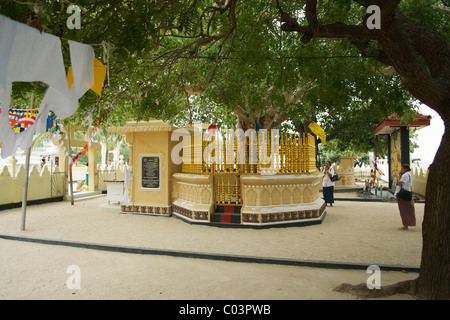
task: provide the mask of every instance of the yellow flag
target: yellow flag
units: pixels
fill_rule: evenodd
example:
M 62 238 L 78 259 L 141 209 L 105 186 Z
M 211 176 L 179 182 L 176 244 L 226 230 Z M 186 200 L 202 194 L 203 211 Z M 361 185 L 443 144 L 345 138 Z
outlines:
M 74 81 L 74 80 L 72 68 L 72 67 L 71 65 L 68 69 L 67 74 L 67 79 L 68 85 L 69 91 L 72 86 Z
M 106 76 L 106 66 L 101 63 L 98 59 L 94 58 L 94 83 L 93 87 L 90 88 L 95 92 L 101 97 L 103 84 Z
M 317 123 L 313 122 L 311 122 L 309 126 L 310 130 L 317 136 L 318 136 L 323 144 L 327 143 L 326 142 L 326 136 L 324 131 Z
M 106 76 L 106 66 L 101 63 L 97 58 L 94 58 L 94 84 L 90 89 L 97 93 L 100 97 L 101 96 L 104 80 Z M 67 79 L 69 90 L 73 84 L 74 80 L 72 68 L 72 66 L 70 66 L 67 72 Z

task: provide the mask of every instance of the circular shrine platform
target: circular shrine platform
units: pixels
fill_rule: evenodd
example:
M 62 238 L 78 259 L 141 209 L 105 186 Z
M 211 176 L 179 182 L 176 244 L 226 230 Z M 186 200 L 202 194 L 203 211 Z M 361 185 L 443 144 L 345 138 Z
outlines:
M 124 186 L 128 200 L 121 207 L 121 212 L 163 216 L 175 216 L 189 223 L 260 228 L 280 226 L 317 224 L 322 222 L 326 215 L 326 205 L 319 192 L 323 174 L 316 169 L 316 155 L 315 138 L 311 134 L 299 133 L 283 133 L 273 129 L 269 136 L 264 128 L 258 131 L 252 129 L 245 132 L 241 129 L 212 132 L 199 125 L 177 128 L 166 122 L 154 120 L 145 123 L 129 122 L 125 127 L 109 129 L 112 132 L 124 134 L 130 149 L 130 178 L 126 181 Z

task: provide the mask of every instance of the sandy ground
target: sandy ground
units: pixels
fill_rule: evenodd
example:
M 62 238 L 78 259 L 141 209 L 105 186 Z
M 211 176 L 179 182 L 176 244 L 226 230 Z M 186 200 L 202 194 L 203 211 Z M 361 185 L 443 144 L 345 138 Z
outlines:
M 396 203 L 337 201 L 334 207 L 327 209 L 327 215 L 322 224 L 313 226 L 265 229 L 237 229 L 192 225 L 175 218 L 120 214 L 118 205 L 108 203 L 105 196 L 93 199 L 75 202 L 74 207 L 68 202 L 29 206 L 27 210 L 26 231 L 20 231 L 21 209 L 0 211 L 0 233 L 4 234 L 120 245 L 202 252 L 296 259 L 418 266 L 420 262 L 421 246 L 421 226 L 423 218 L 424 204 L 415 204 L 417 225 L 408 231 L 397 230 L 401 223 Z M 356 299 L 351 295 L 333 292 L 332 289 L 342 283 L 365 283 L 370 275 L 364 270 L 342 270 L 259 264 L 255 264 L 111 252 L 0 239 L 0 299 L 250 299 Z M 381 271 L 381 286 L 418 277 L 416 272 Z M 66 270 L 73 265 L 79 268 L 80 289 L 72 288 L 67 282 L 73 275 Z M 413 299 L 406 295 L 396 295 L 387 299 Z

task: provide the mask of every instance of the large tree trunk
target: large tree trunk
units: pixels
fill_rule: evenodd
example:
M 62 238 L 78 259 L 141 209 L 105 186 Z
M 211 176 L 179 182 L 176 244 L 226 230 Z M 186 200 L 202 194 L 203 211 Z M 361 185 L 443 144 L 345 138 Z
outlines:
M 430 167 L 427 184 L 426 193 L 425 213 L 423 224 L 423 246 L 420 272 L 417 284 L 417 293 L 419 298 L 428 299 L 450 299 L 450 199 L 448 185 L 450 178 L 450 171 L 448 167 L 450 151 L 450 136 L 449 123 L 445 123 L 446 129 L 439 148 L 433 163 Z
M 256 122 L 260 128 L 269 130 L 273 129 L 277 129 L 287 118 L 287 112 L 280 111 L 275 108 L 270 108 L 263 114 L 253 111 L 249 112 L 240 107 L 236 107 L 236 112 L 238 116 L 238 127 L 244 130 L 252 129 L 256 129 Z
M 425 210 L 423 225 L 423 244 L 421 266 L 419 277 L 408 286 L 401 285 L 402 288 L 414 289 L 420 298 L 427 299 L 450 299 L 450 198 L 447 185 L 450 180 L 450 171 L 447 166 L 450 155 L 450 48 L 448 40 L 436 30 L 407 19 L 397 7 L 401 0 L 355 1 L 366 6 L 376 3 L 381 9 L 381 30 L 369 30 L 363 25 L 346 25 L 339 23 L 328 25 L 323 25 L 319 23 L 317 15 L 317 0 L 306 0 L 306 8 L 307 26 L 302 26 L 281 8 L 280 1 L 277 1 L 281 16 L 283 31 L 303 33 L 302 41 L 307 44 L 313 37 L 330 38 L 346 38 L 360 50 L 362 55 L 367 55 L 366 50 L 373 40 L 377 41 L 384 51 L 379 57 L 380 61 L 394 67 L 403 80 L 406 87 L 412 95 L 438 112 L 444 121 L 446 130 L 428 176 Z
M 367 7 L 372 4 L 379 6 L 381 13 L 381 30 L 370 30 L 363 25 L 347 25 L 340 23 L 325 25 L 319 23 L 317 13 L 317 0 L 306 0 L 306 16 L 309 24 L 303 27 L 281 7 L 281 1 L 276 1 L 280 11 L 283 31 L 301 33 L 304 44 L 310 42 L 313 37 L 326 38 L 346 38 L 360 50 L 362 55 L 367 55 L 366 49 L 370 48 L 370 41 L 376 40 L 383 50 L 379 57 L 380 61 L 395 68 L 410 93 L 419 100 L 439 113 L 445 124 L 446 130 L 428 176 L 425 211 L 423 226 L 423 245 L 421 267 L 419 278 L 411 283 L 411 287 L 401 284 L 402 288 L 414 289 L 420 298 L 429 299 L 450 299 L 450 198 L 447 185 L 450 180 L 450 171 L 447 167 L 450 154 L 450 45 L 447 39 L 436 30 L 406 18 L 397 7 L 401 0 L 354 1 Z
M 401 76 L 409 92 L 439 113 L 443 120 L 446 128 L 441 143 L 430 170 L 427 183 L 425 211 L 422 228 L 423 245 L 420 274 L 416 284 L 416 292 L 419 298 L 426 299 L 450 299 L 450 198 L 447 183 L 450 179 L 450 172 L 448 168 L 448 160 L 450 156 L 449 108 L 450 104 L 449 98 L 450 82 L 449 44 L 445 37 L 433 30 L 405 18 L 397 8 L 393 12 L 392 19 L 398 23 L 391 23 L 392 27 L 383 29 L 377 39 L 388 55 L 394 67 Z M 418 61 L 416 52 L 407 48 L 410 42 L 422 55 L 427 63 L 428 69 Z
M 447 183 L 450 179 L 450 172 L 448 168 L 448 160 L 450 156 L 449 110 L 450 72 L 449 55 L 450 51 L 447 39 L 436 31 L 405 18 L 397 8 L 390 18 L 395 22 L 390 24 L 391 27 L 382 29 L 377 37 L 378 42 L 384 49 L 392 64 L 402 78 L 409 92 L 439 113 L 444 121 L 446 129 L 439 148 L 429 172 L 427 184 L 425 211 L 422 231 L 423 244 L 420 274 L 416 284 L 416 292 L 420 299 L 450 299 L 450 198 Z M 410 49 L 411 44 L 425 58 L 428 68 L 420 62 L 415 51 Z

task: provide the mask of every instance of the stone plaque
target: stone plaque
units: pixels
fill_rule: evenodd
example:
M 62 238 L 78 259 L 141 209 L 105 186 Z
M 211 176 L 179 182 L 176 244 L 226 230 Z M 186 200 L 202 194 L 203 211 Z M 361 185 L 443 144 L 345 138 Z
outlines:
M 160 188 L 160 156 L 144 156 L 141 160 L 141 170 L 142 174 L 141 177 L 141 187 L 143 188 L 156 189 Z

